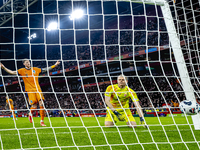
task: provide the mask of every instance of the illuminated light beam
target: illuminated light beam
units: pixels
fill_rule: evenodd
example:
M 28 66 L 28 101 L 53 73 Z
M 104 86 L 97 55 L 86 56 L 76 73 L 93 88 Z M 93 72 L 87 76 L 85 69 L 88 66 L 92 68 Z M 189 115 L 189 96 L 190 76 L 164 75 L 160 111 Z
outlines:
M 83 10 L 79 9 L 78 9 L 74 11 L 73 11 L 71 15 L 69 16 L 70 20 L 79 19 L 83 17 Z
M 58 29 L 58 26 L 57 22 L 51 22 L 47 28 L 48 32 L 49 31 Z

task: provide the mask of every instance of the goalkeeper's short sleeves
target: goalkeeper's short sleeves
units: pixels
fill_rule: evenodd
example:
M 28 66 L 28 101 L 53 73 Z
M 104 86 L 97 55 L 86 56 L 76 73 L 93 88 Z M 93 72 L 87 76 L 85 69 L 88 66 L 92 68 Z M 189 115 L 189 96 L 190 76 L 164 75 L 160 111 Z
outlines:
M 129 95 L 131 98 L 133 102 L 138 101 L 139 101 L 139 100 L 135 92 L 130 88 L 128 89 L 129 91 Z
M 105 96 L 111 97 L 111 96 L 113 92 L 113 88 L 111 84 L 110 86 L 108 86 L 105 92 Z

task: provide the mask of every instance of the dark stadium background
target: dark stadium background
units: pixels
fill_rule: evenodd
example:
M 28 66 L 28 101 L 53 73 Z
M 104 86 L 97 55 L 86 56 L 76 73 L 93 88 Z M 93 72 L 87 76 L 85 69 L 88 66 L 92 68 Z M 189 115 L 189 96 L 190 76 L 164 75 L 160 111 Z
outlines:
M 137 94 L 142 107 L 152 107 L 150 100 L 156 109 L 163 106 L 161 105 L 177 100 L 177 96 L 181 102 L 185 97 L 182 87 L 177 79 L 178 74 L 172 49 L 169 49 L 169 43 L 168 36 L 160 8 L 157 5 L 158 11 L 156 14 L 155 6 L 144 5 L 133 3 L 132 8 L 133 18 L 131 14 L 130 2 L 118 2 L 118 13 L 116 7 L 116 2 L 112 1 L 108 2 L 92 1 L 88 2 L 88 9 L 89 17 L 87 14 L 87 3 L 84 1 L 73 2 L 74 9 L 79 8 L 83 9 L 85 14 L 81 20 L 76 20 L 73 29 L 73 22 L 69 18 L 72 9 L 72 5 L 71 1 L 64 2 L 59 0 L 57 7 L 57 1 L 44 1 L 43 5 L 44 9 L 44 14 L 42 14 L 42 6 L 40 0 L 29 7 L 27 15 L 26 8 L 22 14 L 15 15 L 13 23 L 12 19 L 0 27 L 0 54 L 1 62 L 12 71 L 23 67 L 21 60 L 25 58 L 31 59 L 31 63 L 35 67 L 43 68 L 54 64 L 57 60 L 61 60 L 61 65 L 51 71 L 50 75 L 44 74 L 39 80 L 45 99 L 45 107 L 48 109 L 54 109 L 59 111 L 59 103 L 61 108 L 73 112 L 77 112 L 73 109 L 81 109 L 80 112 L 91 112 L 89 105 L 97 112 L 105 112 L 106 107 L 103 99 L 105 90 L 111 79 L 114 83 L 117 76 L 122 73 L 129 76 L 129 85 Z M 10 97 L 14 100 L 15 109 L 20 109 L 17 114 L 27 113 L 27 105 L 24 92 L 20 92 L 24 89 L 22 81 L 22 90 L 18 81 L 22 80 L 16 76 L 9 75 L 3 70 L 0 79 L 0 110 L 5 110 L 5 92 L 8 92 Z M 59 21 L 61 30 L 45 31 L 48 25 L 51 21 Z M 194 58 L 193 62 L 196 72 L 191 73 L 189 76 L 198 75 L 197 61 Z M 37 33 L 37 38 L 30 40 L 30 45 L 27 37 L 34 33 Z M 191 22 L 190 31 L 194 30 L 190 18 L 190 12 L 188 12 L 187 20 Z M 182 26 L 180 33 L 187 32 Z M 196 4 L 194 10 L 199 10 L 199 6 Z M 19 11 L 20 7 L 15 7 L 15 12 Z M 189 58 L 185 52 L 186 63 Z M 195 45 L 191 45 L 191 49 L 195 49 Z M 195 14 L 198 20 L 200 14 Z M 179 38 L 184 41 L 184 35 Z M 9 112 L 0 111 L 0 113 L 7 113 Z M 62 72 L 65 68 L 68 72 Z M 196 84 L 195 79 L 191 83 Z M 99 88 L 95 83 L 99 82 Z M 104 8 L 102 13 L 102 3 Z M 195 57 L 195 52 L 191 54 Z M 190 64 L 187 69 L 190 70 Z M 154 16 L 158 15 L 159 19 Z M 176 108 L 171 110 L 177 111 Z M 10 14 L 9 9 L 7 14 Z M 88 16 L 90 21 L 88 23 Z

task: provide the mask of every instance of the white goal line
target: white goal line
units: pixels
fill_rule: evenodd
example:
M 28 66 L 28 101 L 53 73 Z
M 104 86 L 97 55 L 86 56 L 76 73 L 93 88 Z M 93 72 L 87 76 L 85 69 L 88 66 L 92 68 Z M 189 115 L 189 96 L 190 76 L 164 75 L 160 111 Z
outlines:
M 71 134 L 71 132 L 56 132 L 56 134 Z M 20 133 L 20 135 L 35 135 L 35 133 Z M 118 133 L 118 131 L 104 131 L 104 133 Z M 151 130 L 151 132 L 165 132 L 162 130 Z M 44 134 L 50 135 L 48 134 L 55 134 L 53 133 L 49 133 L 43 132 L 45 133 L 36 133 L 39 134 L 45 135 Z M 85 131 L 83 132 L 72 132 L 74 135 L 74 133 L 78 134 L 83 133 L 88 133 Z M 121 131 L 119 132 L 124 133 L 129 132 L 127 133 L 133 132 L 134 134 L 134 131 Z M 190 129 L 178 129 L 181 131 L 190 131 Z M 174 132 L 178 130 L 176 130 L 164 130 L 168 132 Z M 150 132 L 147 130 L 142 130 L 140 131 L 135 131 L 138 132 Z M 5 135 L 9 135 L 7 136 L 11 135 L 9 136 L 15 135 L 19 135 L 17 134 L 3 134 Z M 89 130 L 89 133 L 103 133 L 101 132 L 90 132 Z
M 103 126 L 105 125 L 101 126 L 73 126 L 57 127 L 41 127 L 25 128 L 19 128 L 15 129 L 17 128 L 5 129 L 0 129 L 0 131 L 5 131 L 20 130 L 18 131 L 22 130 L 26 130 L 39 129 L 53 129 L 51 128 L 58 129 L 64 129 L 79 128 L 86 128 L 84 129 L 88 128 L 86 129 L 93 128 L 107 128 L 107 126 Z M 148 125 L 150 127 L 155 127 L 160 126 L 160 127 L 164 126 L 162 127 L 175 126 L 190 126 L 195 124 L 191 124 L 187 123 L 189 124 L 174 124 L 162 125 L 158 124 Z M 116 127 L 127 127 L 127 125 L 115 125 L 117 126 L 113 126 Z M 143 125 L 136 125 L 139 127 L 143 127 Z
M 137 143 L 121 144 L 114 144 L 104 145 L 106 144 L 102 145 L 91 145 L 75 146 L 58 146 L 60 147 L 56 146 L 50 147 L 46 147 L 30 148 L 23 148 L 23 150 L 27 150 L 38 149 L 47 149 L 62 148 L 73 148 L 77 147 L 75 148 L 79 147 L 77 148 L 88 147 L 103 147 L 107 146 L 105 147 L 112 146 L 123 146 L 127 145 L 125 146 L 134 145 L 149 144 L 179 144 L 183 143 L 183 142 L 148 142 L 150 143 Z M 195 143 L 197 142 L 189 141 L 188 142 L 184 142 L 185 143 L 187 144 L 190 143 Z M 20 150 L 18 149 L 8 149 L 11 150 Z M 199 142 L 200 142 L 200 141 L 196 141 Z

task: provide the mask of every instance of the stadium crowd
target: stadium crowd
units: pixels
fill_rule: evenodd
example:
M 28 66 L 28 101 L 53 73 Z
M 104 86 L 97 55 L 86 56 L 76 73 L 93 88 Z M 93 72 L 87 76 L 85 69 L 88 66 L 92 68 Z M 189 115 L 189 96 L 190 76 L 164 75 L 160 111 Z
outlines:
M 163 20 L 161 18 L 159 21 L 155 18 L 147 19 L 148 23 L 142 22 L 134 26 L 134 32 L 129 30 L 125 31 L 124 30 L 119 32 L 114 30 L 105 32 L 105 42 L 106 46 L 102 45 L 104 44 L 102 32 L 92 33 L 93 38 L 91 41 L 91 48 L 89 45 L 85 46 L 62 46 L 62 52 L 58 50 L 47 49 L 47 59 L 40 59 L 40 56 L 32 61 L 33 66 L 44 68 L 48 65 L 49 66 L 53 65 L 55 61 L 60 59 L 65 60 L 57 67 L 50 71 L 52 72 L 69 68 L 73 68 L 78 65 L 86 64 L 92 62 L 89 60 L 103 60 L 108 59 L 114 56 L 119 56 L 119 54 L 132 53 L 133 51 L 133 44 L 135 45 L 134 50 L 136 52 L 144 49 L 148 46 L 161 46 L 169 43 L 165 25 Z M 60 108 L 67 110 L 72 109 L 82 109 L 81 111 L 87 111 L 83 109 L 95 109 L 96 112 L 105 112 L 104 93 L 108 84 L 101 84 L 98 89 L 97 86 L 88 86 L 83 89 L 81 84 L 71 82 L 64 84 L 66 80 L 63 76 L 62 80 L 57 78 L 51 80 L 51 82 L 48 77 L 40 80 L 40 82 L 45 99 L 45 107 L 50 111 L 57 110 Z M 129 86 L 134 90 L 135 90 L 140 100 L 140 105 L 145 108 L 152 106 L 161 108 L 164 103 L 170 103 L 178 99 L 181 101 L 185 99 L 184 94 L 180 92 L 175 94 L 172 90 L 177 91 L 182 91 L 182 88 L 175 78 L 166 79 L 161 77 L 153 78 L 147 77 L 139 78 L 135 77 L 129 79 Z M 14 101 L 15 109 L 27 109 L 28 105 L 26 98 L 25 93 L 10 94 L 10 96 Z M 19 79 L 16 77 L 4 77 L 4 83 L 11 83 Z M 5 101 L 5 95 L 1 95 L 0 109 L 4 111 Z M 98 73 L 107 73 L 106 69 L 95 67 L 95 71 Z M 121 69 L 118 67 L 113 67 L 109 66 L 109 71 L 116 71 Z M 91 70 L 84 72 L 84 75 L 89 75 L 94 74 Z M 17 68 L 24 67 L 21 63 Z M 125 26 L 128 26 L 127 23 L 125 20 Z M 20 91 L 19 86 L 16 90 Z M 67 74 L 73 76 L 73 73 Z M 121 45 L 119 52 L 119 44 Z M 130 100 L 130 106 L 132 106 L 131 102 Z M 118 38 L 119 34 L 121 38 Z M 84 90 L 87 93 L 83 93 Z
M 77 112 L 72 109 L 80 109 L 80 112 L 91 112 L 91 109 L 95 109 L 95 112 L 105 112 L 106 106 L 104 100 L 104 93 L 106 89 L 109 84 L 102 83 L 99 88 L 95 85 L 88 86 L 83 89 L 80 84 L 75 85 L 73 84 L 68 84 L 68 88 L 64 83 L 65 79 L 56 79 L 52 80 L 53 84 L 51 86 L 47 80 L 42 82 L 41 87 L 44 94 L 45 100 L 45 105 L 46 109 L 50 109 L 49 113 L 55 112 L 59 112 L 53 110 L 59 110 L 61 107 L 65 112 L 71 109 L 71 112 Z M 174 78 L 169 78 L 167 82 L 166 78 L 158 77 L 154 79 L 150 77 L 143 77 L 139 78 L 135 77 L 129 77 L 129 86 L 136 92 L 138 97 L 140 101 L 140 105 L 145 109 L 153 109 L 152 107 L 158 108 L 162 108 L 163 104 L 171 104 L 173 107 L 173 101 L 177 102 L 177 100 L 181 101 L 185 99 L 184 93 L 178 81 Z M 14 94 L 9 94 L 10 98 L 13 99 L 14 103 L 15 109 L 20 109 L 18 113 L 27 113 L 28 104 L 26 98 L 26 93 L 16 93 Z M 3 110 L 5 109 L 5 94 L 1 96 L 0 109 Z M 132 107 L 132 101 L 130 101 L 130 107 Z M 177 92 L 175 94 L 173 90 Z
M 143 19 L 139 24 L 133 25 L 134 32 L 130 30 L 124 31 L 124 30 L 119 32 L 115 30 L 105 31 L 105 47 L 103 40 L 102 32 L 91 33 L 94 38 L 92 39 L 91 43 L 91 47 L 88 45 L 81 46 L 79 45 L 75 47 L 70 45 L 68 46 L 62 46 L 62 53 L 60 48 L 56 46 L 47 46 L 47 54 L 43 56 L 37 55 L 32 60 L 32 65 L 40 68 L 44 68 L 48 65 L 49 66 L 53 65 L 56 61 L 62 59 L 64 63 L 60 65 L 51 71 L 56 71 L 68 68 L 72 68 L 78 64 L 80 65 L 88 63 L 89 60 L 103 60 L 108 59 L 112 57 L 119 56 L 119 50 L 121 55 L 127 53 L 135 53 L 139 51 L 139 50 L 143 50 L 147 48 L 146 46 L 161 46 L 169 43 L 165 25 L 163 19 L 158 19 L 153 17 L 149 17 L 149 19 L 147 19 L 147 23 Z M 5 83 L 12 83 L 15 79 L 10 78 L 6 79 Z M 122 28 L 128 26 L 129 21 L 125 21 Z M 23 67 L 21 61 L 17 64 L 17 68 Z M 133 44 L 135 45 L 133 50 Z M 0 79 L 0 85 L 2 82 Z M 119 44 L 121 45 L 119 48 Z M 120 38 L 117 37 L 120 36 Z M 133 37 L 134 34 L 134 39 Z M 147 28 L 146 25 L 147 24 Z

